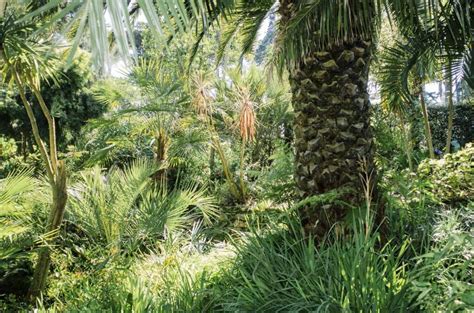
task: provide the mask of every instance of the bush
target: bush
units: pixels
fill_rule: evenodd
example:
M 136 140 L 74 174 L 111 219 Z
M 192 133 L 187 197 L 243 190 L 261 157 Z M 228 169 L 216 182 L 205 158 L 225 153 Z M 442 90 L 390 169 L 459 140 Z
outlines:
M 464 149 L 452 154 L 447 154 L 444 158 L 439 160 L 427 159 L 422 162 L 418 168 L 418 174 L 420 178 L 430 181 L 429 190 L 435 194 L 438 198 L 444 202 L 455 202 L 464 201 L 474 198 L 474 144 L 468 144 Z
M 413 300 L 413 307 L 428 312 L 471 312 L 474 308 L 474 264 L 472 260 L 474 256 L 474 236 L 472 232 L 474 228 L 474 202 L 458 211 L 451 210 L 441 213 L 434 226 L 434 230 L 431 237 L 432 244 L 423 255 L 416 257 L 416 265 L 410 276 L 411 285 L 410 290 Z
M 474 106 L 471 104 L 464 104 L 462 105 L 455 105 L 454 109 L 453 132 L 453 139 L 455 139 L 463 146 L 470 142 L 474 142 Z M 448 110 L 446 106 L 438 106 L 434 107 L 429 107 L 429 112 L 431 128 L 432 130 L 433 144 L 435 148 L 443 149 L 446 144 L 448 117 Z

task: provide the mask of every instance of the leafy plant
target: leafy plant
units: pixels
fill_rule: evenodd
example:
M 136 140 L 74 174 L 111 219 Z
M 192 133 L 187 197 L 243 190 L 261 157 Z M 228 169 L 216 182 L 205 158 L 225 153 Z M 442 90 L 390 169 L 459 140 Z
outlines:
M 17 239 L 30 230 L 31 225 L 30 216 L 32 207 L 25 204 L 25 196 L 33 191 L 36 185 L 35 180 L 30 176 L 30 172 L 25 171 L 11 174 L 5 178 L 0 180 L 0 260 L 10 258 L 22 250 L 21 245 L 17 245 Z
M 407 245 L 398 247 L 387 244 L 382 246 L 376 234 L 369 234 L 364 231 L 358 231 L 350 238 L 341 238 L 316 245 L 312 239 L 302 239 L 301 228 L 298 221 L 293 220 L 283 226 L 271 225 L 268 231 L 254 230 L 241 244 L 237 244 L 237 257 L 233 266 L 222 279 L 222 298 L 217 301 L 224 311 L 264 311 L 275 312 L 318 311 L 359 312 L 403 312 L 407 304 L 405 300 L 407 285 L 403 255 Z
M 422 255 L 415 257 L 416 265 L 410 276 L 410 293 L 413 300 L 413 306 L 425 311 L 469 311 L 474 309 L 474 283 L 473 276 L 474 266 L 472 261 L 474 254 L 474 237 L 472 233 L 474 222 L 473 217 L 474 207 L 472 202 L 459 211 L 450 210 L 440 214 L 434 226 L 432 237 L 433 245 Z
M 134 250 L 144 246 L 148 242 L 152 244 L 170 232 L 177 231 L 200 217 L 208 224 L 218 215 L 212 198 L 205 195 L 205 191 L 194 186 L 177 186 L 169 191 L 166 187 L 156 187 L 152 184 L 151 177 L 156 169 L 149 161 L 138 160 L 123 169 L 113 168 L 105 174 L 97 166 L 81 174 L 81 180 L 72 188 L 70 210 L 67 216 L 68 220 L 78 225 L 89 237 L 100 241 L 109 247 L 112 254 L 124 249 Z
M 444 159 L 436 160 L 425 160 L 418 166 L 418 172 L 420 177 L 431 182 L 429 189 L 433 193 L 442 201 L 451 202 L 462 201 L 474 198 L 474 169 L 472 165 L 474 162 L 474 144 L 467 144 L 465 148 L 455 153 L 445 155 Z

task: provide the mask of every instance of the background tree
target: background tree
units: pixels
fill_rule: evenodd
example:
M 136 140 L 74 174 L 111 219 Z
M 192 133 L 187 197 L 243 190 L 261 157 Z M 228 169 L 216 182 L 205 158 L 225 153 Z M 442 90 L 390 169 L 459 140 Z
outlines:
M 106 107 L 92 97 L 91 85 L 93 80 L 93 75 L 89 68 L 90 64 L 86 53 L 79 53 L 74 59 L 72 64 L 66 69 L 65 63 L 57 69 L 57 82 L 42 80 L 42 95 L 56 121 L 57 145 L 64 151 L 66 146 L 75 142 L 77 134 L 88 119 L 97 117 L 105 111 Z M 4 123 L 0 126 L 1 132 L 20 143 L 21 152 L 25 156 L 32 151 L 34 139 L 31 133 L 28 117 L 21 103 L 21 99 L 16 91 L 6 93 L 5 101 L 0 106 L 0 117 Z M 38 128 L 42 137 L 48 134 L 48 125 L 42 118 L 42 113 L 33 93 L 27 92 L 25 97 L 32 103 L 33 111 L 38 122 Z
M 0 34 L 2 65 L 2 75 L 4 79 L 13 84 L 17 89 L 28 116 L 35 140 L 45 167 L 45 171 L 52 191 L 52 204 L 47 227 L 48 233 L 57 231 L 61 224 L 67 199 L 66 182 L 66 168 L 63 160 L 58 160 L 58 154 L 56 136 L 55 121 L 41 93 L 41 88 L 40 84 L 42 79 L 54 77 L 55 60 L 46 54 L 47 48 L 37 38 L 32 36 L 37 28 L 36 23 L 19 23 L 16 16 L 8 14 L 1 17 Z M 47 246 L 40 251 L 30 291 L 31 297 L 36 298 L 44 288 L 50 265 L 50 248 Z M 38 102 L 48 126 L 48 137 L 46 146 L 39 131 L 38 124 L 32 106 L 26 96 L 26 88 L 30 89 Z M 56 236 L 52 236 L 48 241 L 49 245 L 53 243 Z

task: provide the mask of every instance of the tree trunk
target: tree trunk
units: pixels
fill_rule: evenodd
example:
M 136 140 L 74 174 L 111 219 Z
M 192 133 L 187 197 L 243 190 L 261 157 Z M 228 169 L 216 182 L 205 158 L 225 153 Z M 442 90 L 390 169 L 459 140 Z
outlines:
M 413 158 L 412 160 L 413 151 L 411 129 L 411 125 L 410 123 L 406 123 L 404 118 L 400 115 L 399 117 L 398 115 L 399 121 L 399 125 L 403 138 L 403 144 L 408 163 L 409 167 L 409 169 L 412 173 L 414 171 Z
M 453 126 L 454 113 L 453 94 L 453 84 L 452 80 L 451 71 L 450 72 L 447 88 L 448 108 L 448 121 L 447 136 L 445 152 L 449 154 L 451 149 L 451 145 Z
M 66 171 L 64 161 L 59 161 L 58 165 L 56 178 L 54 184 L 52 185 L 53 201 L 52 207 L 49 218 L 45 242 L 45 247 L 42 248 L 39 254 L 37 263 L 33 277 L 32 283 L 29 290 L 29 297 L 33 300 L 39 297 L 41 293 L 44 289 L 46 284 L 46 280 L 49 272 L 51 260 L 50 251 L 51 247 L 53 246 L 63 219 L 67 198 Z
M 423 84 L 420 84 L 419 89 L 419 96 L 420 104 L 423 116 L 423 120 L 425 132 L 425 135 L 427 143 L 430 158 L 434 158 L 435 157 L 433 144 L 432 141 L 432 135 L 430 126 L 429 121 L 429 117 L 426 102 L 425 104 Z
M 162 186 L 167 183 L 167 167 L 166 162 L 167 164 L 168 155 L 167 157 L 170 141 L 168 134 L 163 130 L 165 129 L 160 129 L 155 135 L 154 157 L 156 165 L 157 165 L 158 169 L 153 176 L 154 181 L 159 185 Z
M 375 182 L 375 169 L 373 159 L 373 139 L 370 125 L 369 100 L 367 89 L 369 64 L 371 56 L 371 43 L 366 41 L 358 41 L 337 46 L 333 46 L 331 50 L 315 52 L 305 57 L 290 75 L 295 113 L 294 125 L 296 154 L 295 167 L 295 177 L 300 193 L 303 197 L 321 194 L 333 190 L 350 189 L 350 193 L 345 195 L 343 200 L 354 205 L 360 205 L 364 199 L 364 187 L 360 177 L 369 173 L 372 177 L 371 185 Z M 331 204 L 321 208 L 307 207 L 302 209 L 302 221 L 306 231 L 310 231 L 316 235 L 324 235 L 334 223 L 342 220 L 349 213 L 346 206 Z M 360 165 L 363 158 L 366 164 L 365 169 Z

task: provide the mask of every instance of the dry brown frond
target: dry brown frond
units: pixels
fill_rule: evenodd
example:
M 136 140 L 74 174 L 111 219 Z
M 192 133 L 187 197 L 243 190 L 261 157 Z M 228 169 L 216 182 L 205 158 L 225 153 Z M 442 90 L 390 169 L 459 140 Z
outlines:
M 192 104 L 199 116 L 204 117 L 209 116 L 211 112 L 210 104 L 211 102 L 209 91 L 209 83 L 206 79 L 204 73 L 197 73 L 192 79 L 192 85 L 193 83 L 192 90 L 193 88 L 192 97 Z
M 250 141 L 251 143 L 255 138 L 256 130 L 255 123 L 256 125 L 256 120 L 253 102 L 252 103 L 249 91 L 245 88 L 239 88 L 239 96 L 240 118 L 240 133 L 243 141 L 246 142 Z

